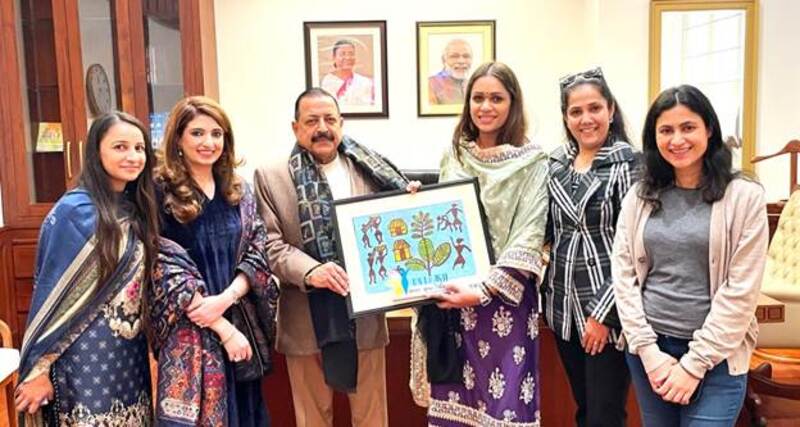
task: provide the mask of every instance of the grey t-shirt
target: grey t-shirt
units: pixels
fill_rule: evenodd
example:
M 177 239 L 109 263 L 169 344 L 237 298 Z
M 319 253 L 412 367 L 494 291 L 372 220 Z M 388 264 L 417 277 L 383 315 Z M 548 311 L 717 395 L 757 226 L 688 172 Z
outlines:
M 643 286 L 642 298 L 646 317 L 656 333 L 691 340 L 693 332 L 701 327 L 710 309 L 711 300 L 709 278 L 709 230 L 712 205 L 703 201 L 701 190 L 671 188 L 660 194 L 662 208 L 649 217 L 645 226 L 644 235 L 645 248 L 653 263 Z

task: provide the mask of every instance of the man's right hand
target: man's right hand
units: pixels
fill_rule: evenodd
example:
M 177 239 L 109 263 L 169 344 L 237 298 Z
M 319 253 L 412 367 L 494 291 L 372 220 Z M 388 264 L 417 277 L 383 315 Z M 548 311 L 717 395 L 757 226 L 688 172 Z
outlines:
M 307 275 L 305 280 L 307 284 L 317 288 L 328 289 L 345 297 L 349 290 L 349 280 L 346 271 L 336 264 L 332 262 L 328 262 L 319 266 L 314 269 Z

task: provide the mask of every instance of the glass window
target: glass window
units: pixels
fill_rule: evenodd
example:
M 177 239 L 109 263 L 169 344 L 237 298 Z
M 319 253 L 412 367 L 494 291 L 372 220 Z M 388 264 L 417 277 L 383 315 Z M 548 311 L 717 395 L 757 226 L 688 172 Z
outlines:
M 65 164 L 64 158 L 65 144 L 62 129 L 62 115 L 60 109 L 60 99 L 56 58 L 52 3 L 32 0 L 16 0 L 16 21 L 20 23 L 17 28 L 18 51 L 23 109 L 23 125 L 25 129 L 25 152 L 30 201 L 36 203 L 56 201 L 66 190 L 66 173 L 72 173 L 73 164 Z M 67 150 L 74 148 L 69 142 Z
M 145 38 L 145 46 L 147 58 L 147 73 L 149 104 L 149 116 L 152 140 L 154 145 L 160 144 L 168 115 L 174 104 L 184 96 L 182 62 L 181 37 L 179 23 L 178 2 L 144 2 L 143 7 Z

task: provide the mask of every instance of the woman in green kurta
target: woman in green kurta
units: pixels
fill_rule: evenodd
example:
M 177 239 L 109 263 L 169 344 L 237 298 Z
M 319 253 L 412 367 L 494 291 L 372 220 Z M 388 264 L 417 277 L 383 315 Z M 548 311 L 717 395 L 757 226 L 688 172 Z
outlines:
M 542 251 L 548 202 L 546 155 L 525 137 L 526 128 L 521 90 L 513 73 L 504 63 L 486 63 L 475 71 L 468 84 L 466 102 L 453 138 L 453 145 L 441 161 L 440 181 L 477 177 L 480 185 L 480 197 L 486 213 L 492 245 L 498 259 L 478 291 L 448 284 L 446 293 L 438 296 L 438 309 L 423 308 L 418 325 L 429 350 L 451 342 L 459 356 L 455 360 L 464 366 L 444 366 L 428 359 L 427 373 L 432 382 L 428 413 L 431 425 L 496 425 L 539 426 L 538 347 L 538 298 L 536 288 L 543 274 Z M 456 325 L 451 334 L 432 332 L 447 329 L 447 325 Z M 437 337 L 443 338 L 438 343 L 432 341 Z

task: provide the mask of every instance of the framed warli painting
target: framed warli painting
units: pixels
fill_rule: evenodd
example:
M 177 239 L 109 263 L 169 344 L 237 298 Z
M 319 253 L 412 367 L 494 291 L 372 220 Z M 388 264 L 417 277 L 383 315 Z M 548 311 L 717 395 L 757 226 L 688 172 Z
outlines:
M 476 178 L 425 186 L 413 195 L 404 191 L 389 192 L 334 201 L 334 217 L 339 255 L 350 280 L 348 307 L 351 318 L 432 302 L 431 294 L 438 293 L 446 283 L 477 285 L 487 275 L 494 260 Z

